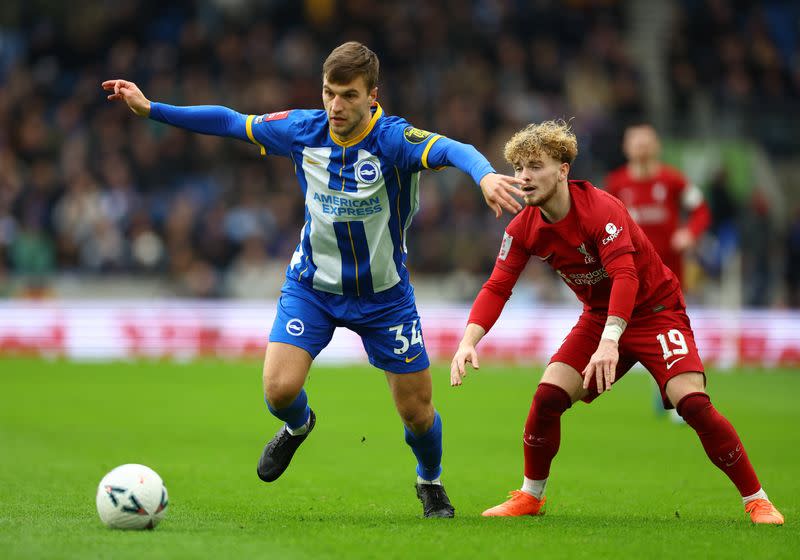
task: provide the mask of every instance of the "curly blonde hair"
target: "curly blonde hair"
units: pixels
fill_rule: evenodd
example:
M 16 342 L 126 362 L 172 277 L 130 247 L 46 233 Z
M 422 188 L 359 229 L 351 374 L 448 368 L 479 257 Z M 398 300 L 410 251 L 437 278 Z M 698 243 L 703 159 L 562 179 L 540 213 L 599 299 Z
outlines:
M 510 163 L 523 163 L 539 157 L 545 154 L 560 162 L 572 164 L 578 153 L 577 139 L 569 123 L 563 120 L 551 121 L 534 124 L 530 124 L 513 135 L 506 144 L 504 148 L 504 157 Z

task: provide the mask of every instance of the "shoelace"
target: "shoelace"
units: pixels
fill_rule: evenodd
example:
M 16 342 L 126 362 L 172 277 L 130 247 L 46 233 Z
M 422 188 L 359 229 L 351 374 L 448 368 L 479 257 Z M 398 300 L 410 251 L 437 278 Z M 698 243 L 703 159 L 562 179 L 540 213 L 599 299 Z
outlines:
M 288 430 L 284 427 L 279 436 L 278 439 L 275 444 L 275 447 L 292 437 Z

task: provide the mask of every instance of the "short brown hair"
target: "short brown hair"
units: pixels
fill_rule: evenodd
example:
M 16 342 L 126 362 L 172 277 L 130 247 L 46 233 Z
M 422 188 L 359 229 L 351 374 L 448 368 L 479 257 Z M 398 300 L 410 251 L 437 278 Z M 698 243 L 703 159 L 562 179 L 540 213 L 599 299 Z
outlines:
M 379 71 L 379 61 L 377 55 L 365 45 L 355 41 L 349 41 L 335 48 L 326 59 L 323 65 L 323 75 L 327 77 L 329 82 L 339 84 L 347 84 L 359 76 L 363 77 L 369 93 L 377 84 Z
M 545 154 L 560 162 L 573 164 L 578 152 L 577 139 L 569 124 L 563 120 L 556 121 L 546 121 L 539 124 L 530 124 L 523 129 L 514 134 L 504 147 L 504 157 L 510 163 L 523 163 Z

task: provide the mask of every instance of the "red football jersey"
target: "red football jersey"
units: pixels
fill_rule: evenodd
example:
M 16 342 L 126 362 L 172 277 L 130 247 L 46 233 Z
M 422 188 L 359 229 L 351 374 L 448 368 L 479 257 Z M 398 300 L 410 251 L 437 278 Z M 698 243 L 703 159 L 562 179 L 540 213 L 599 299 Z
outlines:
M 681 253 L 673 250 L 670 244 L 672 236 L 681 225 L 681 214 L 684 209 L 691 213 L 688 226 L 696 238 L 708 227 L 708 212 L 700 191 L 693 185 L 675 168 L 662 164 L 655 176 L 639 179 L 632 177 L 628 166 L 619 167 L 606 178 L 606 190 L 624 203 L 633 218 L 647 236 L 666 265 L 680 278 L 682 277 L 683 257 Z
M 584 181 L 568 181 L 572 205 L 566 217 L 555 223 L 546 222 L 538 207 L 527 207 L 512 220 L 507 228 L 495 266 L 518 277 L 532 255 L 547 262 L 561 277 L 583 303 L 586 310 L 607 312 L 612 283 L 603 265 L 622 253 L 632 253 L 639 284 L 634 307 L 634 314 L 659 310 L 660 306 L 671 307 L 684 304 L 679 283 L 674 273 L 664 265 L 651 243 L 630 215 L 620 200 Z

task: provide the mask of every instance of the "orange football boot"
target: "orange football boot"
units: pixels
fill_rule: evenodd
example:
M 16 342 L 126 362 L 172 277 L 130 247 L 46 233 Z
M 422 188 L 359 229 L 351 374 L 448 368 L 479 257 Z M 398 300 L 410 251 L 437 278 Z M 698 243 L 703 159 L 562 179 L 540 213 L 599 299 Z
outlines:
M 482 516 L 521 516 L 528 515 L 532 516 L 545 514 L 545 509 L 546 497 L 543 496 L 540 500 L 529 494 L 520 490 L 512 490 L 509 495 L 509 499 L 501 504 L 486 510 L 482 514 Z
M 770 501 L 763 499 L 756 499 L 745 504 L 745 512 L 749 514 L 751 519 L 754 524 L 765 524 L 784 525 L 784 517 L 774 506 Z

